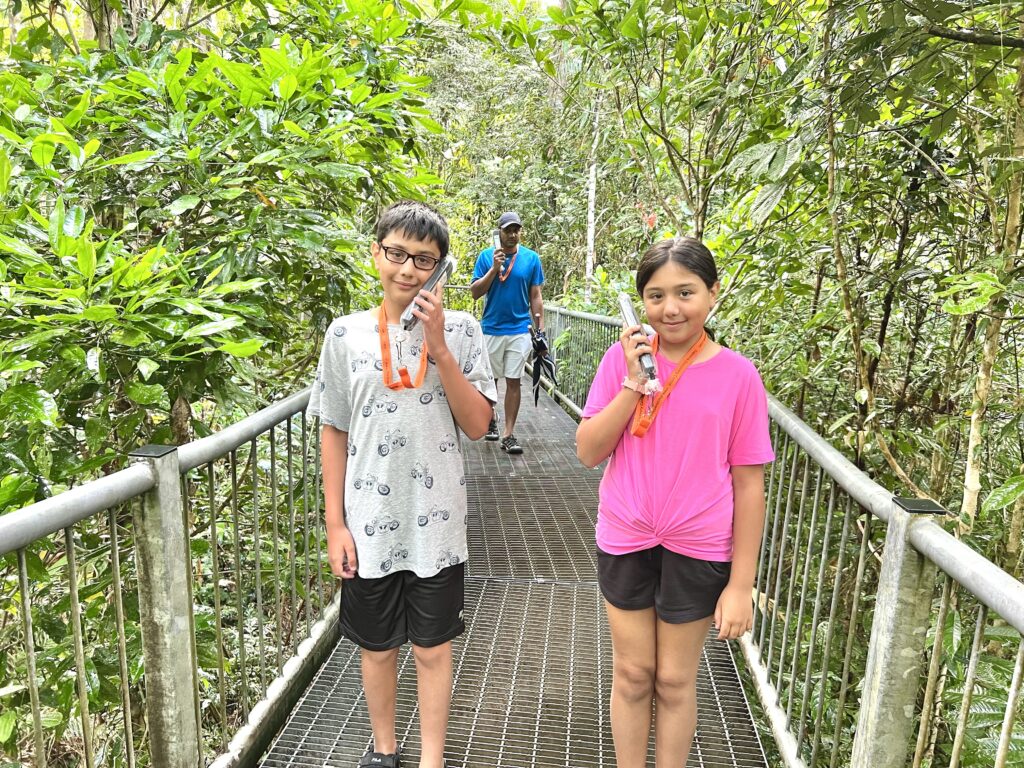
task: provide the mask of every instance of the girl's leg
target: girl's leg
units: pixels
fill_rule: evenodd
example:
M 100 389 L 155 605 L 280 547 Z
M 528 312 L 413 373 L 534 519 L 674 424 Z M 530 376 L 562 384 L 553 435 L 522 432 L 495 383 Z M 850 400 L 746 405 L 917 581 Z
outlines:
M 421 729 L 421 752 L 419 768 L 444 768 L 443 756 L 450 705 L 452 686 L 452 646 L 450 641 L 437 646 L 427 647 L 413 646 L 417 672 L 417 682 Z
M 651 709 L 655 688 L 656 656 L 656 617 L 654 608 L 635 610 L 618 609 L 606 602 L 606 606 L 613 647 L 613 675 L 611 699 L 611 725 L 618 768 L 645 768 L 651 720 Z
M 364 687 L 374 739 L 373 751 L 385 754 L 396 753 L 397 743 L 395 731 L 395 709 L 397 682 L 397 669 L 398 647 L 385 651 L 373 651 L 361 649 L 361 664 Z
M 670 624 L 657 620 L 657 655 L 655 689 L 655 724 L 656 765 L 660 768 L 685 768 L 697 723 L 696 678 L 703 645 L 713 617 L 683 624 Z

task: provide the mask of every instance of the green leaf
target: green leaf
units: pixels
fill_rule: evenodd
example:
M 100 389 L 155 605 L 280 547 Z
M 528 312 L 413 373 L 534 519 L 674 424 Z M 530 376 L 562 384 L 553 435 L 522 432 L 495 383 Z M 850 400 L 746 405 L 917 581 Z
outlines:
M 404 94 L 401 92 L 387 92 L 381 93 L 374 96 L 365 104 L 364 109 L 370 111 L 380 106 L 393 102 L 402 98 Z
M 349 100 L 354 105 L 360 104 L 360 103 L 368 98 L 371 92 L 371 88 L 364 83 L 360 83 L 351 90 L 349 94 Z
M 48 168 L 51 164 L 55 153 L 56 147 L 52 141 L 36 136 L 31 149 L 31 156 L 34 162 L 41 168 Z
M 276 87 L 279 97 L 283 100 L 287 101 L 296 91 L 298 84 L 297 78 L 293 74 L 289 73 L 282 76 L 277 82 Z
M 264 342 L 261 340 L 252 339 L 244 342 L 226 342 L 218 347 L 217 350 L 224 352 L 235 357 L 248 357 L 256 353 L 262 347 Z
M 444 134 L 444 128 L 437 122 L 431 118 L 424 116 L 419 116 L 414 119 L 432 134 Z
M 221 320 L 204 323 L 194 326 L 190 328 L 182 334 L 181 338 L 185 339 L 190 338 L 203 337 L 225 332 L 244 323 L 241 317 L 233 316 Z
M 1018 498 L 1024 495 L 1024 475 L 1017 475 L 1009 478 L 1000 486 L 990 493 L 983 504 L 983 511 L 990 512 L 1002 509 L 1016 502 Z
M 16 721 L 15 713 L 12 709 L 8 709 L 2 714 L 0 714 L 0 743 L 6 742 L 10 737 L 13 732 Z
M 761 188 L 751 208 L 750 215 L 752 222 L 756 225 L 762 224 L 771 214 L 782 198 L 786 190 L 787 185 L 781 182 L 766 185 Z
M 82 317 L 87 320 L 94 322 L 101 322 L 113 319 L 118 316 L 118 308 L 111 305 L 96 305 L 86 308 L 82 313 Z
M 0 396 L 0 412 L 5 413 L 7 419 L 16 420 L 22 422 L 38 422 L 48 425 L 52 425 L 56 417 L 56 406 L 50 394 L 31 383 L 25 382 L 9 388 Z
M 185 212 L 194 208 L 202 202 L 201 198 L 195 195 L 189 195 L 187 194 L 180 197 L 167 206 L 167 211 L 173 215 L 178 216 Z
M 66 236 L 74 238 L 81 234 L 86 219 L 85 210 L 80 206 L 73 206 L 67 213 L 63 223 L 63 232 Z
M 77 262 L 79 271 L 87 281 L 91 282 L 96 270 L 97 260 L 95 243 L 88 236 L 84 236 L 78 239 L 77 254 Z
M 9 187 L 9 183 L 12 172 L 12 165 L 5 150 L 0 149 L 0 196 L 6 195 Z
M 160 403 L 165 394 L 163 386 L 156 384 L 151 385 L 133 381 L 128 384 L 126 391 L 129 398 L 136 403 L 143 405 L 152 405 Z
M 88 110 L 91 100 L 91 92 L 87 90 L 81 97 L 76 105 L 65 117 L 62 121 L 66 127 L 71 128 L 75 127 Z
M 642 32 L 639 23 L 638 15 L 635 11 L 630 11 L 618 28 L 620 33 L 623 37 L 634 40 L 642 38 Z
M 148 381 L 152 374 L 160 369 L 160 364 L 149 358 L 141 358 L 137 365 L 138 369 L 144 380 Z
M 156 151 L 148 150 L 144 150 L 131 153 L 100 163 L 97 167 L 101 168 L 120 165 L 132 165 L 141 163 L 147 160 L 157 153 Z

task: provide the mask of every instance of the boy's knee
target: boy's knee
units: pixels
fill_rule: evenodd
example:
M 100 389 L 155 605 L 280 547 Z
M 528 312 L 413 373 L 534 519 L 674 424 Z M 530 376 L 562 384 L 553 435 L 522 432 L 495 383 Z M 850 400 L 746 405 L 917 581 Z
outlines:
M 416 661 L 419 665 L 428 667 L 435 666 L 446 663 L 451 659 L 451 641 L 439 645 L 427 647 L 412 645 L 413 653 Z
M 362 649 L 362 661 L 364 665 L 383 666 L 394 664 L 397 660 L 399 648 L 394 648 L 382 651 L 378 651 Z

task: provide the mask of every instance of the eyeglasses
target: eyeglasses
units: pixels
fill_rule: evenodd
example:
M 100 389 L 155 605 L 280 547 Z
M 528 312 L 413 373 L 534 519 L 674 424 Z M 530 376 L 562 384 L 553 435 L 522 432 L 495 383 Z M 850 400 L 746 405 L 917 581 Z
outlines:
M 411 254 L 399 248 L 392 246 L 386 246 L 381 243 L 377 243 L 383 252 L 386 259 L 392 263 L 403 264 L 411 258 L 415 267 L 422 270 L 432 270 L 441 260 L 424 254 Z

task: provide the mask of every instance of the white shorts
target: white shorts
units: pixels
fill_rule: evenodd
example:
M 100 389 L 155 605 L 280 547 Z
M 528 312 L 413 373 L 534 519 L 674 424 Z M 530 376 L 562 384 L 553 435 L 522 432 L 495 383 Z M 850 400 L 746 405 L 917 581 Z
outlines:
M 523 334 L 494 336 L 485 335 L 485 342 L 494 379 L 506 378 L 511 379 L 520 379 L 524 371 L 526 362 L 532 347 L 532 343 L 528 333 Z

